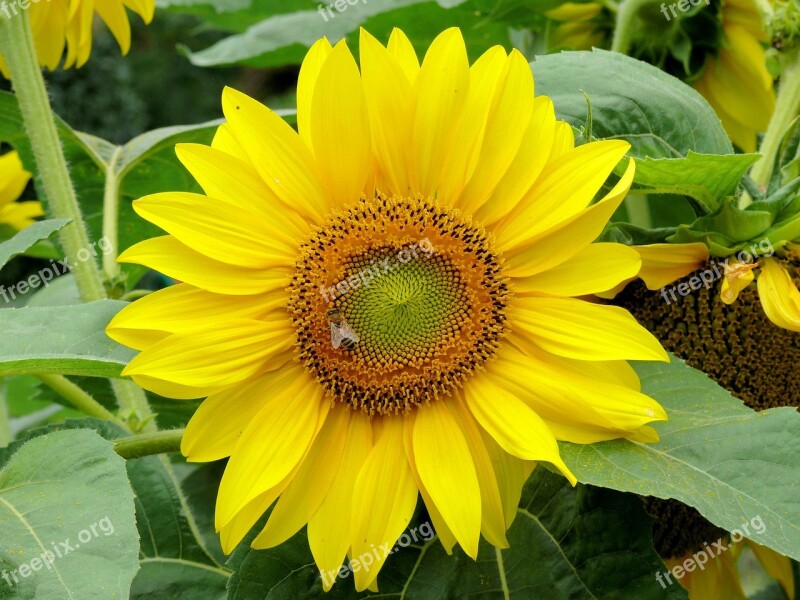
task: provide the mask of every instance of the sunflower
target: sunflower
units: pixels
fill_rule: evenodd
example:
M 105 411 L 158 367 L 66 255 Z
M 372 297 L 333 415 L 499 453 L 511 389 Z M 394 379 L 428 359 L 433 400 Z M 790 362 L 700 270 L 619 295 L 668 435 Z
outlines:
M 751 248 L 730 256 L 709 261 L 709 252 L 704 243 L 678 244 L 657 244 L 635 247 L 642 258 L 642 267 L 639 276 L 651 291 L 662 288 L 662 294 L 667 302 L 678 300 L 679 296 L 672 292 L 664 293 L 665 287 L 704 265 L 714 281 L 718 281 L 717 296 L 722 303 L 729 305 L 735 303 L 744 289 L 756 287 L 760 306 L 766 316 L 774 325 L 793 332 L 800 332 L 800 292 L 797 287 L 800 282 L 800 244 L 793 242 L 785 242 L 774 249 L 770 243 L 767 253 L 754 244 Z M 698 289 L 686 283 L 686 289 Z
M 31 4 L 27 12 L 29 16 L 38 58 L 40 65 L 54 71 L 61 62 L 66 47 L 66 55 L 63 68 L 80 67 L 86 63 L 91 53 L 93 27 L 95 12 L 105 22 L 120 46 L 123 56 L 129 51 L 131 43 L 131 32 L 126 7 L 136 13 L 147 23 L 152 20 L 155 8 L 155 0 L 42 0 Z M 8 78 L 8 74 L 4 61 L 0 55 L 0 71 Z M 12 4 L 4 10 L 21 10 Z
M 521 54 L 492 47 L 470 67 L 460 30 L 451 28 L 436 37 L 420 64 L 406 35 L 395 29 L 386 47 L 362 30 L 359 68 L 343 40 L 333 47 L 324 38 L 314 45 L 303 62 L 298 83 L 298 133 L 264 105 L 230 88 L 221 97 L 225 119 L 211 145 L 178 145 L 177 154 L 206 194 L 163 193 L 136 200 L 136 213 L 170 233 L 129 248 L 118 260 L 145 265 L 184 282 L 126 306 L 108 326 L 108 336 L 142 352 L 123 371 L 145 388 L 173 398 L 207 397 L 187 427 L 181 448 L 190 461 L 229 459 L 218 495 L 215 524 L 228 553 L 272 504 L 271 516 L 252 546 L 267 549 L 283 542 L 306 525 L 311 552 L 329 589 L 342 562 L 394 542 L 408 525 L 420 494 L 447 552 L 457 544 L 475 559 L 480 536 L 502 548 L 532 461 L 548 463 L 576 483 L 559 454 L 557 439 L 583 444 L 622 437 L 650 442 L 658 438 L 646 423 L 667 418 L 659 404 L 642 393 L 627 359 L 668 360 L 663 348 L 626 310 L 574 298 L 609 288 L 639 271 L 638 253 L 619 244 L 592 244 L 632 184 L 634 161 L 605 197 L 589 205 L 630 146 L 622 141 L 602 141 L 576 147 L 570 125 L 556 121 L 552 101 L 535 95 L 531 69 Z M 373 587 L 385 555 L 371 569 L 354 572 L 357 590 Z
M 21 230 L 33 223 L 35 218 L 44 215 L 41 203 L 37 201 L 16 202 L 27 186 L 31 178 L 31 174 L 25 170 L 18 154 L 14 150 L 0 157 L 0 227 L 9 226 L 14 230 Z
M 763 43 L 767 41 L 762 13 L 753 0 L 722 0 L 722 43 L 716 55 L 708 55 L 702 73 L 693 83 L 693 87 L 707 99 L 719 117 L 730 139 L 745 152 L 756 151 L 757 133 L 766 131 L 774 109 L 776 101 L 772 77 L 766 68 L 766 53 Z
M 800 247 L 784 243 L 783 250 L 755 245 L 737 255 L 711 259 L 705 243 L 688 244 L 656 244 L 637 248 L 643 260 L 641 280 L 631 284 L 615 299 L 615 303 L 629 310 L 673 353 L 704 373 L 755 411 L 784 406 L 800 407 L 800 336 L 797 329 L 798 291 L 791 279 L 800 282 Z M 789 559 L 748 539 L 734 539 L 734 545 L 722 554 L 717 552 L 704 568 L 689 572 L 679 581 L 689 589 L 690 600 L 745 599 L 737 564 L 744 547 L 749 548 L 769 575 L 779 582 L 789 598 L 794 598 L 794 580 Z M 656 520 L 654 526 L 654 545 L 670 569 L 706 550 L 713 540 L 724 540 L 727 546 L 732 536 L 709 522 L 694 509 L 674 500 L 646 498 L 646 508 Z

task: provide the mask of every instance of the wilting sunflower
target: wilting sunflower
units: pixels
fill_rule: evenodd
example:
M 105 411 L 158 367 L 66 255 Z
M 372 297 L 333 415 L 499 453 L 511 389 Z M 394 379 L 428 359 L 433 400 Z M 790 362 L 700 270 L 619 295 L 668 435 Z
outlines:
M 672 352 L 709 376 L 756 411 L 783 406 L 800 407 L 800 328 L 800 298 L 796 286 L 800 279 L 800 253 L 795 245 L 787 244 L 774 248 L 767 244 L 750 246 L 748 250 L 727 258 L 710 258 L 706 244 L 657 244 L 637 248 L 643 260 L 642 279 L 628 286 L 614 302 L 628 309 Z M 690 600 L 744 599 L 737 563 L 744 546 L 748 546 L 769 575 L 779 582 L 789 598 L 794 598 L 794 580 L 789 559 L 749 540 L 733 539 L 738 543 L 724 553 L 717 553 L 702 570 L 696 569 L 679 581 L 689 589 Z M 708 522 L 699 512 L 674 500 L 647 498 L 647 509 L 656 519 L 654 527 L 654 546 L 669 567 L 682 563 L 717 540 L 730 544 L 729 534 Z
M 96 13 L 103 20 L 118 42 L 123 55 L 129 51 L 131 43 L 131 31 L 126 8 L 136 13 L 147 23 L 152 20 L 155 8 L 155 0 L 41 0 L 35 3 L 31 3 L 29 9 L 24 12 L 29 13 L 39 64 L 52 71 L 59 67 L 66 48 L 66 55 L 63 68 L 82 67 L 87 61 L 91 52 L 93 28 Z M 0 70 L 7 78 L 8 74 L 4 61 L 0 55 Z
M 708 55 L 701 76 L 693 82 L 693 87 L 705 97 L 715 110 L 731 140 L 745 152 L 755 152 L 757 134 L 766 130 L 775 107 L 776 100 L 773 85 L 773 78 L 767 70 L 764 44 L 767 40 L 762 13 L 753 0 L 723 0 L 721 13 L 723 38 L 716 55 Z
M 119 260 L 142 264 L 185 282 L 153 294 L 123 310 L 108 327 L 109 336 L 142 352 L 123 371 L 147 389 L 179 399 L 208 396 L 188 426 L 181 448 L 190 461 L 229 459 L 217 498 L 216 525 L 228 553 L 273 503 L 271 517 L 252 545 L 262 549 L 280 544 L 306 525 L 310 547 L 328 590 L 347 554 L 354 559 L 398 538 L 409 523 L 420 493 L 447 551 L 457 543 L 474 559 L 480 536 L 502 548 L 532 461 L 550 463 L 574 483 L 576 479 L 561 459 L 556 440 L 584 443 L 623 437 L 647 442 L 658 438 L 646 423 L 667 418 L 661 406 L 640 392 L 638 380 L 626 359 L 667 360 L 664 350 L 625 310 L 573 298 L 609 288 L 639 271 L 637 252 L 618 244 L 592 244 L 630 187 L 634 162 L 606 196 L 590 204 L 629 146 L 623 141 L 600 141 L 575 148 L 571 127 L 556 120 L 551 100 L 534 96 L 533 74 L 521 54 L 494 47 L 470 67 L 460 30 L 450 28 L 434 40 L 421 66 L 407 37 L 395 29 L 386 48 L 362 30 L 360 71 L 345 43 L 316 42 L 302 65 L 298 87 L 298 134 L 272 111 L 240 92 L 226 88 L 222 100 L 225 118 L 211 146 L 179 145 L 178 156 L 207 194 L 163 193 L 135 201 L 136 212 L 171 234 L 143 242 L 126 251 Z M 354 573 L 358 590 L 373 586 L 385 556 L 371 569 Z
M 772 244 L 765 250 L 755 245 L 751 246 L 751 251 L 745 250 L 731 256 L 709 260 L 709 251 L 703 243 L 681 244 L 658 244 L 636 247 L 644 261 L 639 275 L 651 291 L 667 286 L 671 289 L 661 292 L 666 302 L 677 302 L 681 296 L 673 291 L 676 286 L 670 284 L 704 265 L 709 274 L 707 278 L 716 283 L 717 296 L 720 302 L 729 305 L 735 303 L 744 289 L 756 287 L 760 306 L 768 319 L 775 325 L 793 332 L 800 332 L 800 247 L 798 243 L 786 242 L 773 249 Z M 687 289 L 698 289 L 691 285 L 685 283 Z
M 17 230 L 21 230 L 33 223 L 35 218 L 44 215 L 41 203 L 37 201 L 16 202 L 28 184 L 31 178 L 31 174 L 25 170 L 17 153 L 12 151 L 0 157 L 0 227 L 5 225 Z

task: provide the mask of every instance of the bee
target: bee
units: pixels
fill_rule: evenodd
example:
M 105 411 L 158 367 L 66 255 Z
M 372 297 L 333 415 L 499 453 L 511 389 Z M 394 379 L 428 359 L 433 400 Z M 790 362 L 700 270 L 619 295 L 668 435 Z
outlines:
M 331 342 L 334 348 L 337 349 L 341 346 L 351 351 L 359 341 L 359 337 L 352 329 L 341 314 L 338 309 L 333 308 L 327 311 L 326 315 L 330 324 Z

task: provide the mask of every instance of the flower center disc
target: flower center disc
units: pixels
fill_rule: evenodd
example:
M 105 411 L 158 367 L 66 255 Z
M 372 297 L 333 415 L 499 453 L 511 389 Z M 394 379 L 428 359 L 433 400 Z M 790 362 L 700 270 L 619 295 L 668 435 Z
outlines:
M 450 394 L 494 353 L 504 328 L 508 290 L 498 257 L 492 253 L 485 231 L 469 222 L 460 212 L 444 209 L 420 199 L 378 197 L 360 202 L 334 217 L 304 244 L 290 288 L 290 309 L 297 332 L 296 347 L 300 360 L 336 400 L 372 415 L 404 413 L 416 405 Z

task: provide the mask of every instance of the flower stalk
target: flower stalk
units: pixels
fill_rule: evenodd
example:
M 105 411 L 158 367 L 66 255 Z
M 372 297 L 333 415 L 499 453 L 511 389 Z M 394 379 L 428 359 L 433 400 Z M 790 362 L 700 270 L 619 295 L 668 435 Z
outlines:
M 88 302 L 105 298 L 106 294 L 98 266 L 93 260 L 76 260 L 79 251 L 90 247 L 85 225 L 58 136 L 55 121 L 36 54 L 28 12 L 22 11 L 10 17 L 0 17 L 0 48 L 7 65 L 36 162 L 39 180 L 45 193 L 51 217 L 71 219 L 71 223 L 60 231 L 60 240 L 67 255 L 75 265 L 73 272 L 82 300 Z
M 181 441 L 184 433 L 184 429 L 163 431 L 153 433 L 143 434 L 117 440 L 114 445 L 116 453 L 127 460 L 153 455 L 167 453 L 175 453 L 180 452 Z

